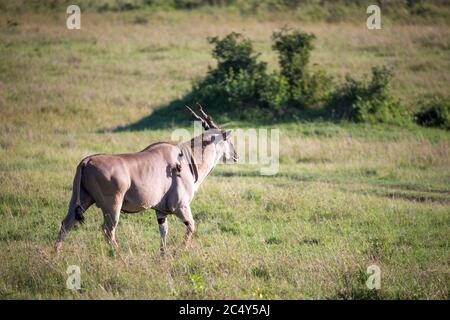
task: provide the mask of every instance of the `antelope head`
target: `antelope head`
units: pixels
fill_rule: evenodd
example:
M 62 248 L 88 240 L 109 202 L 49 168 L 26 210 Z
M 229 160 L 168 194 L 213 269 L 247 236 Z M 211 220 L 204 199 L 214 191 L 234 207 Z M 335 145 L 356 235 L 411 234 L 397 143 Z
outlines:
M 223 162 L 238 162 L 238 157 L 235 148 L 231 140 L 231 131 L 226 131 L 221 128 L 213 121 L 212 117 L 207 114 L 206 113 L 201 105 L 197 102 L 198 111 L 201 115 L 196 114 L 189 106 L 185 106 L 190 112 L 193 116 L 195 120 L 200 121 L 205 131 L 203 138 L 204 142 L 210 143 L 214 143 L 216 152 L 218 159 L 222 159 Z

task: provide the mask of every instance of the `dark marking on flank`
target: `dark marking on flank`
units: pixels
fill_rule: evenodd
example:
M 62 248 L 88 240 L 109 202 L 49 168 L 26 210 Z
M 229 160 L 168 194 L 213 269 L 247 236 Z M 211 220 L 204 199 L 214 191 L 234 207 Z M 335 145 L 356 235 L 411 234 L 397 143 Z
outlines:
M 188 221 L 184 221 L 184 224 L 187 226 L 189 226 L 190 223 Z
M 157 219 L 158 223 L 159 224 L 164 224 L 166 219 L 167 218 L 159 218 Z

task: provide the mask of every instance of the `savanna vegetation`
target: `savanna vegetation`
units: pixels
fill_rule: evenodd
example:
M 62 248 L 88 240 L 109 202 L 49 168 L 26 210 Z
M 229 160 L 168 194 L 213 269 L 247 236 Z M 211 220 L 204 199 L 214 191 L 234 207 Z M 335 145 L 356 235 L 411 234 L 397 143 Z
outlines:
M 82 1 L 82 30 L 67 30 L 65 1 L 0 2 L 0 36 L 0 295 L 1 299 L 30 298 L 42 299 L 113 298 L 181 299 L 185 298 L 314 299 L 449 299 L 450 146 L 448 88 L 450 83 L 450 47 L 449 10 L 447 1 L 378 1 L 382 8 L 382 30 L 366 29 L 366 1 L 131 1 Z M 257 164 L 220 165 L 208 178 L 191 205 L 198 228 L 189 251 L 181 248 L 184 226 L 174 217 L 169 218 L 168 256 L 162 258 L 159 253 L 159 233 L 154 213 L 122 214 L 117 233 L 120 250 L 112 252 L 101 234 L 102 213 L 95 207 L 85 213 L 86 222 L 65 239 L 63 255 L 56 257 L 53 248 L 60 222 L 66 212 L 76 165 L 86 154 L 135 152 L 154 142 L 169 139 L 174 128 L 192 128 L 183 103 L 198 101 L 228 128 L 280 128 L 280 170 L 276 176 L 261 176 Z M 82 290 L 73 291 L 66 289 L 67 266 L 80 265 Z M 381 268 L 381 290 L 368 290 L 366 268 L 374 263 Z M 287 43 L 301 44 L 293 64 Z M 217 49 L 227 43 L 242 54 Z M 241 85 L 255 84 L 249 92 L 263 93 L 246 95 Z M 230 60 L 241 64 L 230 76 Z M 228 92 L 219 84 L 228 81 Z

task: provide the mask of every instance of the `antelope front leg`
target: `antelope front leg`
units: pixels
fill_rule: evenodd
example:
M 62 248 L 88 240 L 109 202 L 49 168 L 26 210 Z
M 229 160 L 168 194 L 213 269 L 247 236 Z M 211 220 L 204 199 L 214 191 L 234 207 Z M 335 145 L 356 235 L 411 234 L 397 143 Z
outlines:
M 177 216 L 181 219 L 186 226 L 186 231 L 184 239 L 185 246 L 188 247 L 193 233 L 195 230 L 195 223 L 193 219 L 191 210 L 189 206 L 185 206 L 178 209 L 176 211 Z
M 156 214 L 160 232 L 160 251 L 163 256 L 166 252 L 166 237 L 168 230 L 168 228 L 167 215 L 161 212 L 157 211 Z

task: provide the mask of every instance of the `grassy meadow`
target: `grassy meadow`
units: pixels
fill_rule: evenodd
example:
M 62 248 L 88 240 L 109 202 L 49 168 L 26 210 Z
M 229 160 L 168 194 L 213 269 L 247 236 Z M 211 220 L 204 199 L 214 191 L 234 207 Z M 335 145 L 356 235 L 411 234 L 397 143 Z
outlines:
M 450 131 L 414 126 L 402 127 L 300 120 L 287 123 L 259 126 L 280 129 L 280 172 L 274 176 L 260 176 L 258 165 L 219 165 L 201 187 L 191 206 L 198 226 L 189 252 L 181 247 L 185 226 L 175 217 L 169 217 L 168 256 L 163 259 L 159 253 L 159 233 L 154 211 L 121 216 L 117 232 L 120 250 L 112 252 L 101 234 L 102 213 L 93 206 L 85 213 L 86 223 L 69 234 L 63 245 L 63 254 L 57 258 L 52 248 L 61 222 L 66 213 L 76 166 L 83 157 L 96 153 L 120 153 L 137 151 L 154 142 L 170 139 L 171 131 L 181 125 L 168 118 L 154 128 L 133 125 L 189 92 L 193 80 L 203 77 L 213 62 L 207 36 L 222 36 L 232 31 L 241 32 L 252 39 L 263 60 L 273 69 L 277 66 L 275 53 L 271 49 L 270 34 L 285 25 L 313 33 L 318 37 L 311 59 L 337 78 L 342 78 L 347 72 L 362 77 L 374 64 L 394 67 L 393 93 L 415 111 L 414 101 L 425 95 L 448 95 L 450 80 L 450 27 L 445 24 L 407 24 L 390 21 L 380 30 L 367 30 L 365 21 L 332 23 L 299 21 L 295 15 L 280 13 L 254 17 L 216 9 L 200 9 L 191 11 L 82 12 L 82 30 L 68 30 L 65 25 L 66 11 L 10 13 L 0 13 L 0 299 L 222 299 L 449 299 L 450 181 Z M 82 290 L 66 290 L 66 270 L 69 265 L 80 265 Z M 381 290 L 370 290 L 365 286 L 367 266 L 377 264 L 381 270 Z M 258 127 L 251 123 L 230 122 L 226 128 Z

